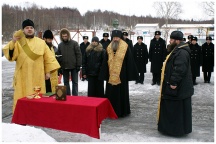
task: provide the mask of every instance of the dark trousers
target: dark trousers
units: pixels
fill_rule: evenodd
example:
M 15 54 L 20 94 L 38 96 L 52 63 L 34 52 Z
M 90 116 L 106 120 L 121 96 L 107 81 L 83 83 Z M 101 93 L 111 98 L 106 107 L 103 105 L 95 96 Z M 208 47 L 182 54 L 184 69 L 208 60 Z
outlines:
M 50 79 L 46 80 L 45 79 L 46 90 L 46 94 L 48 92 L 52 92 Z
M 143 83 L 144 81 L 144 77 L 145 77 L 144 73 L 138 73 L 138 75 L 139 75 L 137 80 L 135 81 L 138 83 Z
M 205 81 L 210 82 L 211 76 L 211 72 L 203 72 L 204 76 L 204 81 L 207 82 Z
M 192 77 L 193 83 L 196 83 L 196 77 Z
M 72 78 L 72 94 L 73 96 L 77 96 L 78 94 L 78 71 L 77 73 L 76 69 L 63 69 L 63 76 L 64 84 L 66 87 L 67 95 L 71 95 L 71 92 L 69 82 L 70 74 Z
M 89 76 L 88 74 L 88 96 L 91 97 L 104 97 L 104 81 L 102 80 L 98 80 L 98 76 Z
M 152 81 L 154 82 L 152 83 L 159 83 L 160 85 L 161 73 L 152 73 L 153 77 Z

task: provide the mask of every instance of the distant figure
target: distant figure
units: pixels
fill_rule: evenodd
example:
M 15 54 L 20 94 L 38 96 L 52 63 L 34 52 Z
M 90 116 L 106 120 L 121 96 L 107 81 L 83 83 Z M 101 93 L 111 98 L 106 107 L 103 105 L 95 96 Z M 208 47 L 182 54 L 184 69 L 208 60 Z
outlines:
M 16 106 L 17 100 L 26 96 L 31 95 L 35 93 L 34 88 L 36 86 L 40 86 L 41 88 L 41 93 L 46 93 L 45 80 L 46 78 L 46 80 L 50 78 L 50 74 L 56 71 L 60 68 L 60 66 L 55 57 L 50 50 L 45 41 L 39 38 L 34 36 L 35 34 L 34 24 L 32 20 L 28 19 L 27 19 L 23 21 L 22 25 L 22 29 L 14 33 L 12 40 L 3 48 L 3 51 L 6 58 L 10 61 L 16 61 L 16 66 L 14 74 L 13 85 L 14 89 L 13 106 L 13 112 Z
M 207 38 L 206 36 L 206 41 L 202 46 L 203 60 L 202 69 L 204 76 L 204 83 L 210 83 L 211 76 L 211 72 L 213 72 L 214 68 L 214 44 L 212 42 L 212 37 L 208 36 Z
M 103 33 L 103 39 L 100 40 L 100 42 L 105 50 L 106 50 L 106 49 L 110 43 L 111 41 L 112 40 L 108 39 L 109 37 L 109 33 Z
M 83 78 L 88 78 L 88 94 L 86 94 L 90 97 L 104 97 L 104 81 L 98 79 L 99 73 L 101 72 L 101 68 L 105 52 L 102 45 L 99 42 L 99 41 L 98 37 L 93 37 L 91 43 L 86 49 L 86 51 L 83 58 L 82 67 L 82 72 Z
M 128 32 L 122 32 L 122 35 L 123 39 L 128 45 L 131 50 L 132 54 L 133 52 L 133 44 L 132 40 L 128 39 Z
M 186 42 L 186 38 L 183 38 L 183 42 Z
M 61 28 L 60 35 L 61 42 L 58 46 L 58 49 L 57 54 L 59 55 L 63 55 L 58 58 L 61 65 L 61 67 L 63 71 L 63 76 L 64 84 L 67 88 L 67 95 L 71 95 L 71 92 L 69 82 L 70 74 L 72 78 L 72 94 L 73 96 L 77 96 L 78 94 L 78 73 L 80 70 L 81 65 L 82 61 L 82 56 L 80 48 L 77 42 L 71 39 L 70 33 L 68 29 L 64 28 L 62 30 Z
M 160 85 L 161 71 L 162 66 L 167 54 L 166 48 L 166 44 L 165 40 L 164 40 L 159 36 L 161 36 L 161 32 L 159 31 L 155 31 L 155 35 L 153 39 L 152 39 L 150 43 L 149 54 L 149 60 L 151 63 L 151 70 L 153 77 L 152 81 L 152 85 L 156 85 L 154 84 Z
M 55 88 L 58 84 L 58 71 L 55 71 L 50 73 L 50 78 L 46 80 L 45 79 L 46 88 L 46 92 L 50 92 L 54 93 L 56 92 L 56 88 Z M 55 56 L 55 52 L 54 47 L 52 43 L 54 36 L 53 38 L 53 34 L 50 30 L 46 30 L 43 35 L 43 38 L 49 48 L 53 55 L 54 56 Z
M 183 34 L 181 31 L 173 31 L 170 36 L 170 43 L 171 51 L 169 55 L 167 56 L 165 61 L 163 65 L 161 76 L 161 85 L 160 90 L 161 92 L 159 101 L 158 116 L 158 131 L 168 135 L 175 136 L 181 136 L 192 132 L 192 112 L 191 97 L 194 92 L 191 70 L 190 65 L 190 49 L 186 43 L 182 42 Z
M 187 45 L 190 45 L 193 37 L 193 35 L 189 35 L 188 38 L 188 42 L 185 42 L 189 44 Z
M 196 78 L 197 77 L 201 76 L 200 75 L 200 66 L 202 66 L 202 57 L 203 59 L 202 53 L 201 46 L 198 45 L 197 41 L 197 37 L 192 37 L 192 40 L 190 45 L 189 46 L 191 50 L 191 68 L 193 79 L 193 84 L 196 85 L 197 85 Z
M 90 42 L 88 42 L 88 36 L 83 36 L 83 41 L 80 45 L 80 47 L 82 55 L 82 62 L 85 54 L 85 52 L 87 47 L 89 46 Z M 87 79 L 82 77 L 82 81 L 88 80 Z M 80 72 L 82 73 L 82 68 Z M 82 74 L 81 73 L 81 75 L 82 75 Z
M 131 113 L 130 109 L 129 94 L 129 88 L 128 81 L 136 80 L 138 75 L 138 74 L 133 57 L 133 56 L 127 43 L 125 42 L 121 39 L 122 33 L 122 32 L 118 30 L 114 30 L 113 32 L 112 30 L 112 41 L 108 47 L 107 48 L 104 59 L 103 61 L 101 74 L 99 78 L 107 81 L 106 86 L 105 97 L 109 99 L 118 117 L 122 117 L 126 116 Z
M 134 46 L 134 58 L 138 71 L 139 75 L 138 79 L 137 79 L 135 84 L 139 84 L 138 83 L 144 84 L 144 77 L 145 77 L 144 73 L 146 73 L 146 65 L 148 62 L 148 54 L 147 45 L 143 43 L 143 38 L 142 36 L 138 36 L 137 38 L 137 42 Z

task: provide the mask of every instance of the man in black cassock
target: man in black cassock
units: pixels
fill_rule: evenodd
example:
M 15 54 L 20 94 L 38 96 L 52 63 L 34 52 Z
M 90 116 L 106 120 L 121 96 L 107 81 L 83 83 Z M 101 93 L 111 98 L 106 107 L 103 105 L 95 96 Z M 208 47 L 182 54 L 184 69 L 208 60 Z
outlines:
M 158 111 L 158 131 L 168 135 L 177 136 L 181 136 L 192 132 L 192 114 L 191 97 L 194 92 L 190 62 L 190 49 L 187 43 L 183 42 L 182 43 L 183 33 L 179 31 L 173 31 L 170 36 L 170 46 L 172 50 L 168 56 L 167 56 L 162 69 L 161 80 L 161 92 Z
M 129 94 L 129 88 L 128 81 L 136 80 L 138 74 L 133 57 L 133 56 L 127 43 L 125 42 L 121 39 L 122 34 L 120 30 L 115 30 L 113 31 L 112 32 L 112 41 L 107 48 L 105 54 L 101 72 L 100 78 L 106 80 L 107 82 L 106 84 L 105 97 L 109 99 L 118 117 L 122 117 L 126 116 L 131 113 L 130 109 Z

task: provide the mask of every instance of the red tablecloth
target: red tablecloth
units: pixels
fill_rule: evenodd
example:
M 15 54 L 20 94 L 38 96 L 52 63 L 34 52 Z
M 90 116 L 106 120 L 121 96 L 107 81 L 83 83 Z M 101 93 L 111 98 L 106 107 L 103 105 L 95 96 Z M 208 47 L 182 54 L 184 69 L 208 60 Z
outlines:
M 32 99 L 22 98 L 18 100 L 12 119 L 12 123 L 21 124 L 25 124 L 44 127 L 72 132 L 83 133 L 95 138 L 100 138 L 99 131 L 100 125 L 103 119 L 107 118 L 107 117 L 111 118 L 116 119 L 117 117 L 108 99 L 104 98 L 99 98 L 79 96 L 67 96 L 67 101 L 56 101 L 53 97 L 37 99 Z

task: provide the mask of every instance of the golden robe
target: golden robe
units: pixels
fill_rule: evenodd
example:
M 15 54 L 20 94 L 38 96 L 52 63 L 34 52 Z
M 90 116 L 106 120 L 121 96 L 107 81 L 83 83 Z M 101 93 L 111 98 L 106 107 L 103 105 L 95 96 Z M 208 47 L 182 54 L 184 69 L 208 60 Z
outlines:
M 46 92 L 45 83 L 45 73 L 52 73 L 60 68 L 60 66 L 55 57 L 50 50 L 45 41 L 37 37 L 36 37 L 29 39 L 23 37 L 22 40 L 25 43 L 27 43 L 29 48 L 32 53 L 32 54 L 38 56 L 34 59 L 30 58 L 24 50 L 22 46 L 24 46 L 17 41 L 16 43 L 15 43 L 11 41 L 3 48 L 3 51 L 6 58 L 10 61 L 16 61 L 16 66 L 13 79 L 14 94 L 13 111 L 14 111 L 18 99 L 19 99 L 31 94 L 35 93 L 33 89 L 36 86 L 41 86 L 41 93 L 45 93 Z M 13 56 L 11 57 L 10 58 L 9 51 L 10 50 L 14 50 L 13 52 Z
M 55 93 L 56 92 L 56 88 L 55 88 L 58 84 L 58 72 L 56 69 L 54 72 L 53 70 L 50 74 L 50 79 L 51 85 L 52 93 Z M 51 51 L 54 57 L 55 57 L 55 52 L 53 48 L 54 47 L 51 47 Z

